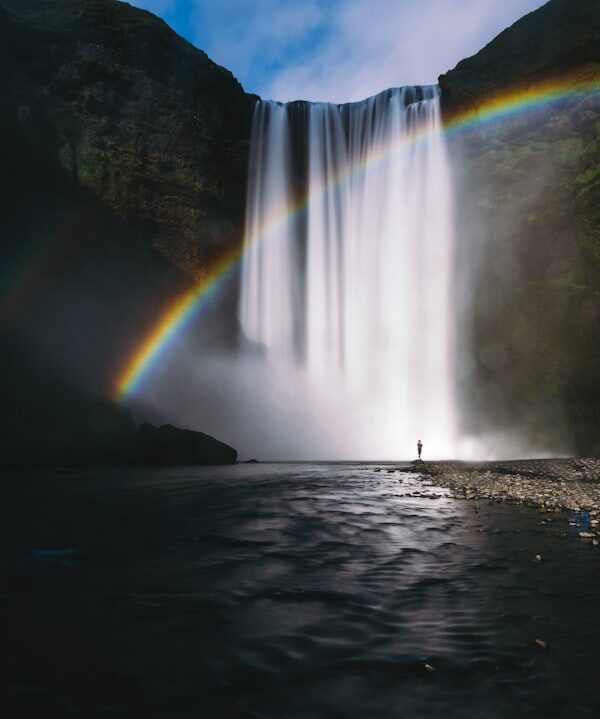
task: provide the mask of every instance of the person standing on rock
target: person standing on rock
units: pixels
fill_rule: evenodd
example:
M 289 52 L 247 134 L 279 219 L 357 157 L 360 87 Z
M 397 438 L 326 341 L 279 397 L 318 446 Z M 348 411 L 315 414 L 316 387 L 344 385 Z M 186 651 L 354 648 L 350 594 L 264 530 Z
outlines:
M 421 454 L 423 445 L 420 439 L 418 439 L 417 446 L 418 454 L 418 458 L 421 459 Z

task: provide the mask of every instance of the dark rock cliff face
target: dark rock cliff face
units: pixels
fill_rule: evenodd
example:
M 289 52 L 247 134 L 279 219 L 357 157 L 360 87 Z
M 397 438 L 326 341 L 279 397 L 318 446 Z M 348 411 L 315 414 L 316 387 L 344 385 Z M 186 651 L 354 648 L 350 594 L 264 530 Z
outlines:
M 235 79 L 152 15 L 114 0 L 0 0 L 0 156 L 2 160 L 2 186 L 0 194 L 0 369 L 4 402 L 1 412 L 0 456 L 25 455 L 30 445 L 32 459 L 47 432 L 29 433 L 26 425 L 49 427 L 59 421 L 63 435 L 57 441 L 71 458 L 79 447 L 88 446 L 89 431 L 76 429 L 95 408 L 94 396 L 111 394 L 117 374 L 167 306 L 201 276 L 214 257 L 241 239 L 249 139 L 255 97 L 245 94 Z M 49 366 L 48 381 L 39 380 Z M 53 452 L 54 461 L 60 461 L 60 452 Z
M 600 9 L 596 0 L 551 0 L 539 9 L 523 17 L 512 26 L 504 31 L 474 56 L 463 60 L 451 71 L 439 78 L 446 113 L 478 105 L 486 98 L 501 91 L 540 83 L 550 78 L 556 78 L 597 66 L 600 61 L 599 33 Z
M 0 5 L 0 30 L 4 43 L 5 60 L 10 70 L 8 95 L 2 99 L 14 122 L 26 129 L 42 121 L 58 161 L 70 176 L 123 218 L 132 217 L 147 228 L 150 243 L 174 265 L 193 277 L 201 276 L 207 262 L 227 244 L 238 240 L 244 207 L 247 157 L 254 97 L 245 94 L 234 77 L 180 37 L 155 16 L 114 0 L 1 0 Z
M 169 465 L 230 464 L 236 462 L 237 452 L 233 448 L 201 432 L 181 429 L 168 425 L 158 428 L 146 423 L 136 429 L 133 417 L 128 410 L 107 398 L 83 391 L 71 383 L 52 367 L 45 357 L 43 362 L 19 345 L 19 339 L 15 337 L 0 345 L 0 367 L 0 467 L 29 467 L 53 465 L 110 464 L 152 464 Z
M 450 145 L 455 173 L 461 270 L 470 267 L 473 283 L 464 286 L 463 337 L 469 350 L 461 358 L 465 399 L 470 406 L 473 425 L 493 427 L 519 425 L 541 445 L 579 452 L 600 452 L 600 166 L 600 97 L 582 94 L 574 103 L 529 112 L 497 125 L 459 136 Z M 454 70 L 440 77 L 444 112 L 448 120 L 510 90 L 534 88 L 547 81 L 584 81 L 600 77 L 600 4 L 595 0 L 554 0 L 519 21 L 473 57 L 462 61 Z
M 164 465 L 217 464 L 232 464 L 236 462 L 237 456 L 236 450 L 206 434 L 178 428 L 171 425 L 164 425 L 158 428 L 144 422 L 138 429 L 135 436 L 136 462 L 143 463 Z

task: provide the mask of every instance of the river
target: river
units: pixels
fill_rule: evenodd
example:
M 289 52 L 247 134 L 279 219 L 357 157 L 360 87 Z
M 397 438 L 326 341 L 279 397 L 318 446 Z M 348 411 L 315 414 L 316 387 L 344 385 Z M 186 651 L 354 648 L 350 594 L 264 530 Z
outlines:
M 453 499 L 413 475 L 393 471 L 395 465 L 300 463 L 196 468 L 145 468 L 26 471 L 3 474 L 0 514 L 0 593 L 2 654 L 0 704 L 4 716 L 216 718 L 273 719 L 416 717 L 506 718 L 599 716 L 600 578 L 597 549 L 581 542 L 563 514 L 543 515 L 535 509 Z M 530 561 L 541 553 L 542 563 Z

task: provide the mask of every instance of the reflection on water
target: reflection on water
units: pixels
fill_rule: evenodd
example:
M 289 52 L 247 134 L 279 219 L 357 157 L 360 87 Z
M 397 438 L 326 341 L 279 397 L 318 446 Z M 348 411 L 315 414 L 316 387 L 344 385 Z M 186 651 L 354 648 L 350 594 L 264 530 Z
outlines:
M 597 550 L 580 542 L 564 517 L 543 515 L 528 509 L 459 501 L 409 475 L 386 471 L 392 466 L 325 464 L 270 465 L 193 469 L 96 470 L 70 475 L 21 475 L 5 480 L 1 515 L 0 592 L 3 645 L 0 705 L 20 717 L 28 711 L 64 717 L 439 717 L 547 717 L 596 716 L 600 705 L 595 687 L 600 629 L 597 612 L 600 584 Z M 538 552 L 545 558 L 540 566 L 529 561 Z

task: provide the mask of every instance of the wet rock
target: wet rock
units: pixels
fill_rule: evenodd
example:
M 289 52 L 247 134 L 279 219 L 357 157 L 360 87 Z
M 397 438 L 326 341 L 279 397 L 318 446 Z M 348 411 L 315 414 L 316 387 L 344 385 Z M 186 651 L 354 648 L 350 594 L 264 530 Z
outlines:
M 448 488 L 452 496 L 469 500 L 482 499 L 537 507 L 544 515 L 567 509 L 577 513 L 585 509 L 589 511 L 591 517 L 595 517 L 600 503 L 600 460 L 551 459 L 545 460 L 519 460 L 500 462 L 467 463 L 463 462 L 436 462 L 420 465 L 419 470 L 433 485 Z

